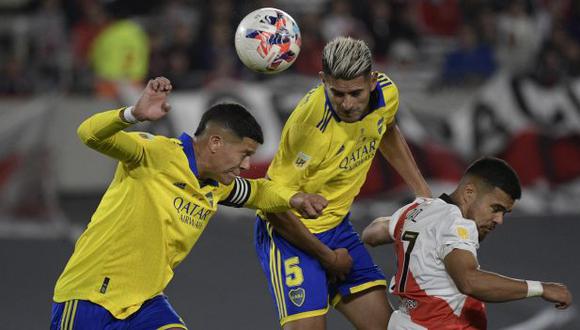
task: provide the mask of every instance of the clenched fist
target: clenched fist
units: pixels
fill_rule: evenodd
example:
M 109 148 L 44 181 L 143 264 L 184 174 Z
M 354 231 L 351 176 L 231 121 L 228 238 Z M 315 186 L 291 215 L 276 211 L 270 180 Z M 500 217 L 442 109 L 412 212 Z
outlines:
M 291 206 L 302 215 L 302 217 L 310 219 L 314 219 L 319 217 L 328 204 L 328 201 L 322 196 L 315 194 L 309 194 L 300 192 L 291 197 L 290 204 Z

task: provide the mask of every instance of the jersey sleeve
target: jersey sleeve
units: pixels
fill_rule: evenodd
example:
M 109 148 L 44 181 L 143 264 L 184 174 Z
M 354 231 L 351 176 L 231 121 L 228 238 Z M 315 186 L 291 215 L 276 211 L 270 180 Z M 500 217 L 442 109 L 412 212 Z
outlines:
M 148 139 L 140 138 L 139 134 L 125 132 L 122 130 L 130 126 L 130 124 L 123 122 L 119 116 L 119 112 L 124 109 L 117 109 L 96 114 L 85 120 L 78 128 L 77 133 L 82 142 L 89 147 L 101 153 L 116 159 L 124 163 L 133 164 L 137 164 L 143 159 L 145 151 L 144 143 Z
M 383 109 L 383 117 L 385 120 L 385 124 L 387 127 L 391 125 L 395 122 L 396 114 L 398 110 L 399 106 L 399 92 L 397 87 L 394 82 L 390 80 L 387 76 L 383 74 L 379 74 L 378 82 L 383 94 L 385 105 Z
M 455 215 L 455 219 L 442 224 L 442 229 L 439 236 L 439 244 L 438 257 L 442 260 L 452 251 L 455 249 L 460 249 L 470 251 L 477 259 L 477 250 L 479 246 L 478 239 L 478 234 L 476 226 L 473 221 L 464 219 Z
M 397 224 L 400 219 L 400 216 L 403 211 L 406 208 L 404 207 L 395 212 L 391 217 L 391 220 L 389 221 L 388 232 L 391 238 L 395 239 L 395 229 Z
M 263 179 L 248 179 L 237 177 L 232 184 L 225 186 L 221 191 L 219 204 L 234 207 L 245 207 L 255 209 L 260 209 L 266 212 L 282 212 L 290 209 L 290 200 L 297 192 L 283 187 L 269 180 Z
M 316 168 L 324 158 L 329 147 L 321 131 L 315 127 L 295 122 L 292 123 L 288 122 L 282 134 L 278 152 L 272 161 L 267 173 L 268 177 L 273 181 L 290 188 L 298 190 L 305 181 L 312 169 Z

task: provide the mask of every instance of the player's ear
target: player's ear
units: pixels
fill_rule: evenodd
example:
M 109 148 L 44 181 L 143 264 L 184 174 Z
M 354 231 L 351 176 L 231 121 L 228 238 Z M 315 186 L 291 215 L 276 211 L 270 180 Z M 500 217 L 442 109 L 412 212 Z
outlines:
M 321 81 L 322 81 L 324 84 L 326 80 L 326 76 L 323 71 L 319 71 L 319 74 L 318 72 Z
M 224 140 L 222 136 L 218 135 L 211 135 L 208 140 L 208 149 L 209 149 L 211 153 L 216 153 L 219 149 L 223 147 L 224 143 Z
M 476 185 L 473 183 L 466 183 L 463 187 L 461 194 L 462 201 L 465 205 L 469 206 L 470 205 L 474 202 L 477 197 L 477 193 L 478 193 Z
M 375 90 L 376 88 L 377 83 L 378 79 L 378 73 L 376 72 L 371 72 L 370 75 L 370 79 L 369 84 L 370 82 L 370 88 L 371 92 Z

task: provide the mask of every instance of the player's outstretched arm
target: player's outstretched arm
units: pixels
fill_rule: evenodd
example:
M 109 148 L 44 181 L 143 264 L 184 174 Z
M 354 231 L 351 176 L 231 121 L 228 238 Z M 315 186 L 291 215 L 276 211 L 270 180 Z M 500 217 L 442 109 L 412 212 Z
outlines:
M 131 114 L 139 121 L 154 121 L 165 117 L 171 108 L 167 101 L 167 97 L 172 90 L 172 86 L 170 80 L 164 77 L 157 77 L 157 78 L 149 80 L 143 92 L 133 108 L 132 109 Z M 125 118 L 123 113 L 121 113 L 123 119 L 124 119 L 130 122 L 132 121 Z
M 266 215 L 268 220 L 273 226 L 278 233 L 291 243 L 305 252 L 318 259 L 324 268 L 325 268 L 332 278 L 344 279 L 349 272 L 352 266 L 352 259 L 347 250 L 343 248 L 333 250 L 324 244 L 306 228 L 302 222 L 291 212 L 283 213 L 267 213 Z
M 237 177 L 230 186 L 225 186 L 220 195 L 228 196 L 220 200 L 220 204 L 228 206 L 252 208 L 253 209 L 259 209 L 265 212 L 283 212 L 293 208 L 305 218 L 314 219 L 319 217 L 329 202 L 322 195 L 299 192 L 287 188 L 267 179 L 248 179 Z
M 166 101 L 167 94 L 171 91 L 171 83 L 165 78 L 160 77 L 149 81 L 141 96 L 134 107 L 124 108 L 117 110 L 108 111 L 96 114 L 85 120 L 79 127 L 77 131 L 79 137 L 84 144 L 93 149 L 118 160 L 127 163 L 137 164 L 143 157 L 144 153 L 144 149 L 143 145 L 139 139 L 122 131 L 130 125 L 130 124 L 145 120 L 156 120 L 166 115 L 170 108 Z
M 389 217 L 380 217 L 376 219 L 363 230 L 362 236 L 362 240 L 367 244 L 373 247 L 385 244 L 392 243 L 393 241 L 388 229 L 391 218 Z
M 571 294 L 564 284 L 550 283 L 543 283 L 535 281 L 528 281 L 510 278 L 502 275 L 478 269 L 478 263 L 475 257 L 471 252 L 459 249 L 455 249 L 445 257 L 444 262 L 447 271 L 455 283 L 458 289 L 464 294 L 468 295 L 485 302 L 503 302 L 517 300 L 536 296 L 540 296 L 547 301 L 555 303 L 555 306 L 560 309 L 566 308 L 571 304 L 572 298 Z
M 416 163 L 405 139 L 396 124 L 390 126 L 381 140 L 379 148 L 383 156 L 411 188 L 415 193 L 416 196 L 423 197 L 432 197 L 431 191 L 420 171 Z

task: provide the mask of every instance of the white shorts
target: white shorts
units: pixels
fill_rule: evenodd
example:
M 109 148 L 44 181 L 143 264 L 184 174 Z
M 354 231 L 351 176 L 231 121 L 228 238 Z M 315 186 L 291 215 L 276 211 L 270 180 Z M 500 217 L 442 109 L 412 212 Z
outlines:
M 414 323 L 413 322 L 408 314 L 405 313 L 397 310 L 392 313 L 389 321 L 387 330 L 427 330 L 427 328 L 421 326 Z

